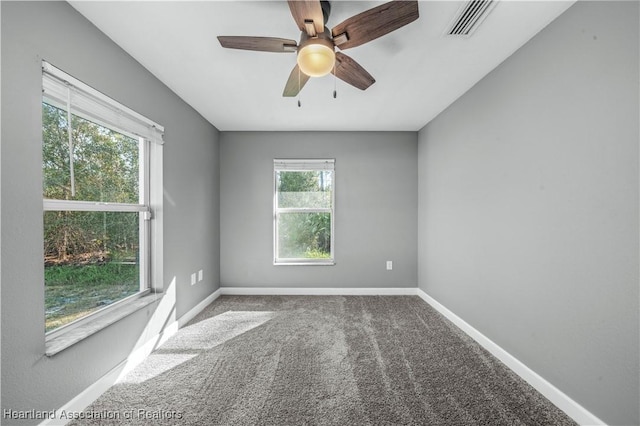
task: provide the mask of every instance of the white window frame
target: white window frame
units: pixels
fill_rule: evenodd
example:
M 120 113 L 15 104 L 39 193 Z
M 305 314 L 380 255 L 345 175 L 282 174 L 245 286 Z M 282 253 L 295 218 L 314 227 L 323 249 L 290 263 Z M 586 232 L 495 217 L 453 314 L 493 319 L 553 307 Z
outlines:
M 43 91 L 42 101 L 72 114 L 123 134 L 139 141 L 139 173 L 140 191 L 138 203 L 116 203 L 70 200 L 43 199 L 43 211 L 131 212 L 138 212 L 140 216 L 139 236 L 140 254 L 140 287 L 139 292 L 46 333 L 47 344 L 52 343 L 60 347 L 59 340 L 67 335 L 71 336 L 72 344 L 79 340 L 77 329 L 84 329 L 89 331 L 80 334 L 85 337 L 99 330 L 93 323 L 108 324 L 115 320 L 116 312 L 132 312 L 132 309 L 127 310 L 127 304 L 132 308 L 146 306 L 139 301 L 143 296 L 151 295 L 155 296 L 163 291 L 163 207 L 163 127 L 87 85 L 43 60 L 42 64 L 43 76 Z
M 335 265 L 335 188 L 336 184 L 335 175 L 335 159 L 274 159 L 273 178 L 273 265 L 321 265 L 328 266 Z M 317 259 L 303 258 L 280 258 L 278 255 L 279 251 L 278 244 L 278 218 L 281 213 L 329 213 L 331 216 L 331 235 L 330 258 Z M 278 202 L 277 173 L 280 171 L 303 172 L 308 171 L 332 171 L 331 204 L 330 208 L 279 208 Z

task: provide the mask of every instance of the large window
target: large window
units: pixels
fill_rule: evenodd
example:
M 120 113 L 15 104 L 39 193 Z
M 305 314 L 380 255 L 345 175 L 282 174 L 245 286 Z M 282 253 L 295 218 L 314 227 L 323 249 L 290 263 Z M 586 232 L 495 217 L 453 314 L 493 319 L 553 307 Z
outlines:
M 144 295 L 152 290 L 161 250 L 150 250 L 161 246 L 156 214 L 161 203 L 162 127 L 130 110 L 45 62 L 43 68 L 42 128 L 44 253 L 45 331 L 50 332 L 79 322 L 95 313 L 110 309 L 122 302 Z
M 334 264 L 334 237 L 334 192 L 335 182 L 334 159 L 317 160 L 274 160 L 274 264 Z

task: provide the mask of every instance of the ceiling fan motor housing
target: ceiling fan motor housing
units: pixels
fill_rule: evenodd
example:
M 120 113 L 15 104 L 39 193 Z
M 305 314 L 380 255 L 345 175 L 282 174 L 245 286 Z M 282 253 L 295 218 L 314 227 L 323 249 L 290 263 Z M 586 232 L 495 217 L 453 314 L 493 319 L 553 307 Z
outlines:
M 329 18 L 331 11 L 331 5 L 330 1 L 326 0 L 321 0 L 320 2 L 323 15 L 324 23 L 326 25 L 329 19 Z

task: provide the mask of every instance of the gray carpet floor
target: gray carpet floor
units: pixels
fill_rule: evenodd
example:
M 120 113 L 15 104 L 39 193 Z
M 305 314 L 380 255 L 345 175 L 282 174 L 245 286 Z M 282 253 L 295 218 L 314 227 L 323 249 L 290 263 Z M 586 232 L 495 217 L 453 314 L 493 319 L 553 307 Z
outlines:
M 74 421 L 73 425 L 110 424 L 157 425 L 162 424 L 217 425 L 576 425 L 572 420 L 426 303 L 416 296 L 221 296 L 134 370 L 87 408 L 86 417 L 98 417 Z

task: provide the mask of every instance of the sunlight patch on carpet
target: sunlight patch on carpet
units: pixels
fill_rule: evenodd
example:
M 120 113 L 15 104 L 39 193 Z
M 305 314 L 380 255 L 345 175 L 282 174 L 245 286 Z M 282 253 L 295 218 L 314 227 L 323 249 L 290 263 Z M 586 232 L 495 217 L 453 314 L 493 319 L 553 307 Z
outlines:
M 169 350 L 189 351 L 190 350 L 208 350 L 251 330 L 265 323 L 274 317 L 274 312 L 266 311 L 229 311 L 224 313 L 183 328 L 177 335 L 167 341 L 167 342 L 159 348 L 164 351 Z
M 152 354 L 140 365 L 120 380 L 120 383 L 133 383 L 135 384 L 142 383 L 148 380 L 156 377 L 195 357 L 198 354 Z

